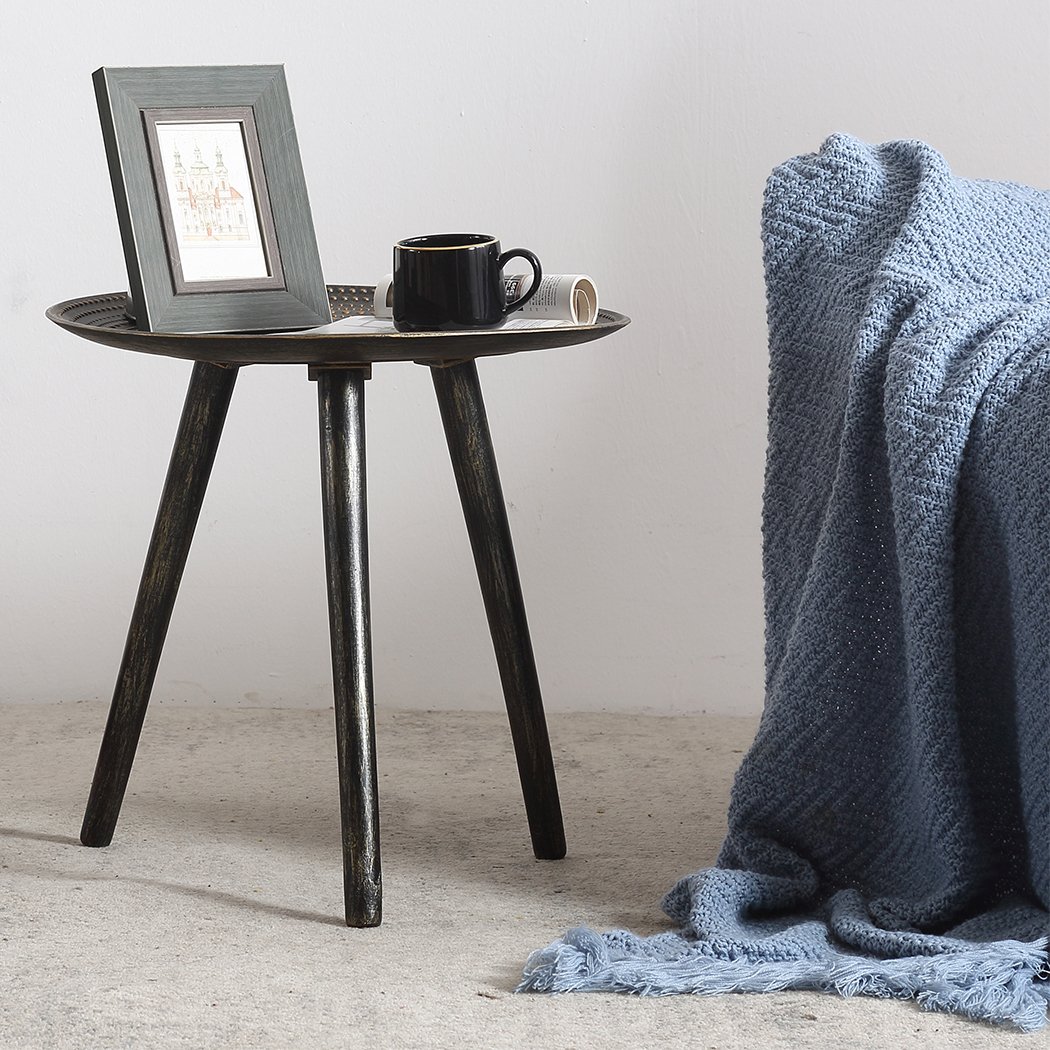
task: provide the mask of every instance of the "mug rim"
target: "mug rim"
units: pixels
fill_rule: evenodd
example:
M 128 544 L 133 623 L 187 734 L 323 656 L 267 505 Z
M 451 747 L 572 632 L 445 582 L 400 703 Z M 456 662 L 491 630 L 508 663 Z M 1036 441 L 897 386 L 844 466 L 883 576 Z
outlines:
M 460 250 L 485 247 L 498 243 L 498 238 L 485 234 L 442 234 L 422 235 L 401 239 L 394 244 L 396 248 L 407 251 L 427 251 Z M 432 245 L 415 243 L 439 239 L 456 239 L 457 243 Z

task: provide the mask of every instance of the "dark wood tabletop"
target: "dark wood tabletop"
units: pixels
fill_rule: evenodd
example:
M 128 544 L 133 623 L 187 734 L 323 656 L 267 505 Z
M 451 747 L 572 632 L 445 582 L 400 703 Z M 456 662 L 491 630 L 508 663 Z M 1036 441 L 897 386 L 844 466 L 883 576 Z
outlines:
M 433 365 L 482 357 L 576 345 L 599 339 L 626 326 L 631 320 L 624 315 L 601 309 L 594 324 L 541 329 L 483 329 L 468 331 L 415 333 L 377 332 L 318 332 L 311 330 L 284 333 L 186 334 L 139 331 L 125 312 L 126 295 L 122 292 L 85 297 L 56 304 L 46 311 L 46 317 L 69 332 L 95 342 L 127 350 L 224 365 L 242 365 L 262 363 L 293 363 L 313 365 L 368 364 L 385 361 L 411 361 Z M 333 320 L 372 313 L 374 285 L 328 285 Z

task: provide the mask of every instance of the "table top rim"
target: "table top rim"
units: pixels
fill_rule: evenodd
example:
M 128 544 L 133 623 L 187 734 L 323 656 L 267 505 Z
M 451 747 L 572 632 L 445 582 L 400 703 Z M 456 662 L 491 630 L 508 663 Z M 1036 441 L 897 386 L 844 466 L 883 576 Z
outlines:
M 263 336 L 267 338 L 303 338 L 316 339 L 337 338 L 432 339 L 464 336 L 474 338 L 497 335 L 510 335 L 520 331 L 538 331 L 534 330 L 494 328 L 462 329 L 442 331 L 408 332 L 318 332 L 314 329 L 268 330 L 241 332 L 203 332 L 187 333 L 133 329 L 121 329 L 88 325 L 61 317 L 64 309 L 95 303 L 118 303 L 124 299 L 126 292 L 111 292 L 77 297 L 54 304 L 46 309 L 45 316 L 62 327 L 96 328 L 101 331 L 124 332 L 138 336 L 186 339 L 222 339 L 249 340 Z M 609 327 L 610 321 L 604 323 L 578 324 L 568 328 L 537 329 L 541 331 L 578 331 L 592 328 L 601 329 Z M 603 308 L 599 308 L 599 316 L 603 314 L 615 322 L 632 320 L 626 315 Z M 367 288 L 374 286 L 328 286 L 332 288 L 348 287 Z
M 531 329 L 483 329 L 431 332 L 315 332 L 311 329 L 225 333 L 178 333 L 142 331 L 136 328 L 89 324 L 66 316 L 69 311 L 96 306 L 104 310 L 123 307 L 126 292 L 112 292 L 72 298 L 47 308 L 45 317 L 70 333 L 111 347 L 172 357 L 229 364 L 274 363 L 341 364 L 418 360 L 428 363 L 485 356 L 500 356 L 523 351 L 564 347 L 604 337 L 630 324 L 629 316 L 601 308 L 597 322 L 587 325 Z M 367 285 L 328 285 L 330 295 L 361 296 L 375 287 Z

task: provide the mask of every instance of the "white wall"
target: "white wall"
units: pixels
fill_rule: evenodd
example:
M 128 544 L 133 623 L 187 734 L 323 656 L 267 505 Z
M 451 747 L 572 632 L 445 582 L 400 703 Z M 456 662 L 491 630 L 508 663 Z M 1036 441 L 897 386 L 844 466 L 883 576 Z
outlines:
M 0 226 L 0 589 L 0 697 L 13 701 L 109 697 L 190 365 L 118 352 L 73 339 L 43 319 L 47 304 L 126 285 L 89 73 L 97 66 L 285 62 L 325 272 L 331 281 L 370 282 L 388 269 L 391 241 L 415 233 L 474 228 L 535 249 L 550 272 L 585 269 L 598 280 L 605 304 L 635 318 L 627 332 L 591 347 L 480 363 L 548 709 L 756 712 L 761 702 L 760 512 L 766 372 L 758 208 L 768 169 L 840 129 L 870 140 L 920 136 L 941 149 L 959 173 L 1050 184 L 1050 9 L 1040 0 L 1018 0 L 998 14 L 979 0 L 858 4 L 820 0 L 757 3 L 602 0 L 333 2 L 292 3 L 186 0 L 167 8 L 128 0 L 56 5 L 18 1 L 4 5 L 0 97 L 3 119 Z M 226 704 L 329 704 L 330 677 L 319 508 L 315 390 L 300 367 L 243 370 L 173 621 L 155 698 Z M 408 364 L 378 367 L 367 389 L 376 700 L 383 705 L 484 708 L 502 701 L 428 373 Z

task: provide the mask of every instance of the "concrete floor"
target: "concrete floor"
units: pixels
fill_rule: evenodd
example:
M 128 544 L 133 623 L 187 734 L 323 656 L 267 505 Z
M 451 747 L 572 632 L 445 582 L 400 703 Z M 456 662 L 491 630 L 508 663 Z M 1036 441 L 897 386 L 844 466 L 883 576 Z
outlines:
M 665 927 L 658 901 L 678 876 L 712 861 L 720 843 L 731 776 L 756 726 L 752 719 L 570 715 L 551 718 L 571 852 L 563 862 L 537 862 L 531 855 L 505 718 L 498 715 L 379 712 L 385 911 L 382 928 L 350 931 L 343 924 L 332 712 L 158 705 L 150 711 L 115 842 L 105 850 L 84 849 L 76 841 L 106 708 L 93 703 L 0 707 L 0 936 L 0 1048 L 311 1048 L 609 1048 L 1050 1047 L 1050 1028 L 1031 1037 L 921 1010 L 909 1003 L 841 999 L 815 993 L 649 999 L 610 995 L 517 995 L 512 992 L 527 954 L 577 923 L 652 932 Z

